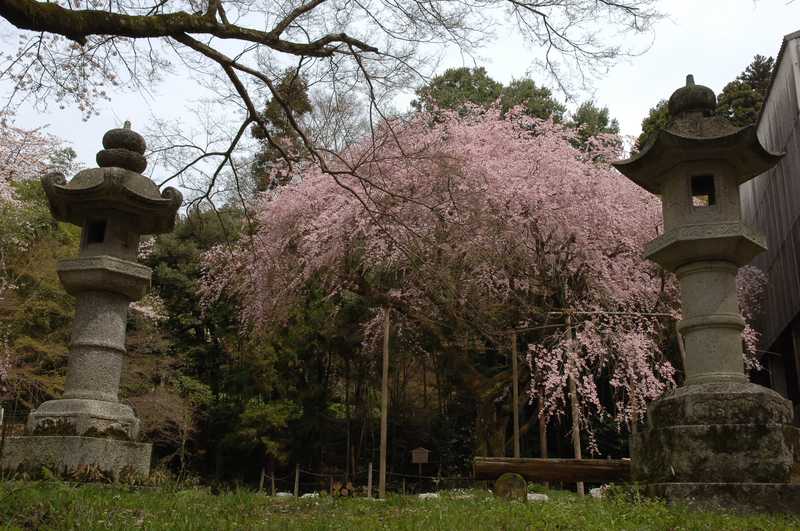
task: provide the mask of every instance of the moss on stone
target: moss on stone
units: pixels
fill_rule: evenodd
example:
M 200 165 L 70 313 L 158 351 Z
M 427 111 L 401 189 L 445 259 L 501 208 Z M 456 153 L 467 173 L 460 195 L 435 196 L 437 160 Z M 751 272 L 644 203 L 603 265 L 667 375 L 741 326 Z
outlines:
M 52 436 L 56 435 L 67 436 L 71 436 L 78 435 L 75 425 L 65 418 L 60 418 L 56 419 L 42 419 L 33 430 L 30 434 L 34 436 Z

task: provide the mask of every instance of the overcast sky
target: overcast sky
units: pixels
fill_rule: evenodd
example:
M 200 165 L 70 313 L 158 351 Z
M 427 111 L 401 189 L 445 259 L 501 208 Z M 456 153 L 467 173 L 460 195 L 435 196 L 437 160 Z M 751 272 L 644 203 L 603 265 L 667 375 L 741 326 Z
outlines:
M 623 134 L 639 134 L 641 121 L 651 107 L 684 83 L 686 74 L 694 74 L 697 83 L 707 85 L 717 92 L 745 68 L 755 54 L 776 56 L 784 35 L 800 30 L 800 0 L 663 0 L 659 8 L 669 16 L 657 24 L 652 45 L 643 55 L 621 60 L 613 69 L 594 84 L 593 93 L 584 95 L 610 108 L 611 115 L 619 120 Z M 133 93 L 116 95 L 111 102 L 102 104 L 99 115 L 84 123 L 78 110 L 51 105 L 46 111 L 37 110 L 26 104 L 17 109 L 18 125 L 29 128 L 47 125 L 50 132 L 69 141 L 85 163 L 92 164 L 103 133 L 126 119 L 132 120 L 135 129 L 140 129 L 151 118 L 191 120 L 184 110 L 197 91 L 195 84 L 187 79 L 169 77 L 154 88 L 151 97 Z M 480 51 L 480 64 L 486 67 L 492 77 L 504 83 L 528 73 L 534 53 L 517 39 L 502 38 Z M 456 53 L 447 56 L 439 68 L 467 65 Z M 6 38 L 0 44 L 0 50 L 14 50 L 16 41 Z M 405 105 L 410 98 L 399 98 L 399 106 Z M 649 41 L 630 44 L 646 47 Z M 7 92 L 9 87 L 0 85 L 0 91 Z M 8 34 L 8 26 L 4 22 L 3 33 Z

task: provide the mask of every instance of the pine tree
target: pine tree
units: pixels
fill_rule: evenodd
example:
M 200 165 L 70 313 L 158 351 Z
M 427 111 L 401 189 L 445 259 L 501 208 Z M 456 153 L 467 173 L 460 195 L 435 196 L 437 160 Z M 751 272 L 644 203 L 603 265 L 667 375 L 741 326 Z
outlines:
M 774 61 L 772 57 L 766 58 L 760 55 L 756 55 L 753 60 L 737 78 L 726 85 L 718 96 L 717 113 L 730 119 L 733 124 L 742 127 L 755 123 L 766 98 L 774 66 Z
M 262 149 L 256 156 L 253 171 L 256 191 L 267 191 L 291 182 L 292 174 L 283 162 L 285 154 L 294 159 L 301 158 L 307 153 L 301 138 L 288 119 L 284 105 L 290 110 L 296 122 L 300 122 L 303 116 L 312 111 L 312 106 L 309 98 L 307 81 L 295 69 L 288 69 L 281 77 L 276 87 L 277 97 L 273 97 L 266 106 L 262 116 L 268 125 L 267 129 L 257 126 L 252 129 L 253 136 L 262 142 Z

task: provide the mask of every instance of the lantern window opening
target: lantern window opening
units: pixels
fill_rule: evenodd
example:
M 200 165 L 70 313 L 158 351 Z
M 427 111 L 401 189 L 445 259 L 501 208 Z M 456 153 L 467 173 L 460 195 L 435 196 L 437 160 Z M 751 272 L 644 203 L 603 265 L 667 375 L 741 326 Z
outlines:
M 716 203 L 714 180 L 713 175 L 698 175 L 691 177 L 691 184 L 692 206 L 695 207 L 705 207 L 714 206 Z
M 105 239 L 106 227 L 106 221 L 103 220 L 88 221 L 86 243 L 89 244 L 103 243 Z

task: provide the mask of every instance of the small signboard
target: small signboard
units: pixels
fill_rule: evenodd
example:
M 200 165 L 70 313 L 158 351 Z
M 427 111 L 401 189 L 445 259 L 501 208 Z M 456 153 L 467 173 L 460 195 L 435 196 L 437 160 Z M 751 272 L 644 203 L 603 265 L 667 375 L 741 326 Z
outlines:
M 412 464 L 427 464 L 429 461 L 429 457 L 430 451 L 421 447 L 419 447 L 412 450 Z

